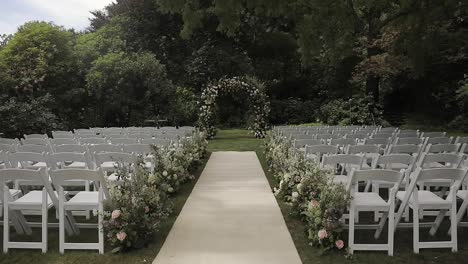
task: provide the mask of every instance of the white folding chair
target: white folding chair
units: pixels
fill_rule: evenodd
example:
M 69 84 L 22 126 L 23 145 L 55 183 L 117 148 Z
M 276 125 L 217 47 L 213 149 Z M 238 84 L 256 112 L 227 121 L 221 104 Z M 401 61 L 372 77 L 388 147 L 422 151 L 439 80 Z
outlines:
M 45 187 L 40 191 L 31 191 L 20 197 L 15 199 L 7 185 L 4 184 L 6 179 L 12 180 L 16 182 L 22 182 L 22 185 L 27 185 L 29 182 L 35 185 L 39 182 L 46 180 L 45 169 L 28 170 L 26 169 L 4 169 L 0 171 L 0 177 L 2 181 L 3 195 L 3 212 L 4 216 L 3 239 L 3 250 L 6 254 L 10 248 L 22 248 L 41 249 L 44 254 L 47 250 L 48 216 L 48 211 L 53 205 L 53 203 L 49 196 Z M 42 233 L 40 242 L 14 242 L 10 241 L 10 217 L 16 227 L 20 225 L 23 230 L 20 233 L 32 234 L 31 229 L 23 215 L 22 211 L 26 210 L 40 211 L 42 220 L 41 223 Z
M 59 212 L 59 251 L 62 255 L 66 249 L 93 249 L 98 250 L 100 254 L 104 254 L 103 213 L 104 215 L 103 204 L 104 200 L 109 198 L 108 188 L 101 169 L 94 170 L 76 169 L 64 169 L 60 170 L 54 170 L 50 173 L 54 185 L 58 189 L 59 195 L 58 194 L 59 204 L 58 208 Z M 70 243 L 65 241 L 65 227 L 67 220 L 65 216 L 67 212 L 74 211 L 91 211 L 96 209 L 98 220 L 98 243 Z M 98 187 L 98 191 L 83 191 L 79 192 L 69 200 L 65 195 L 63 186 L 68 186 L 70 181 L 85 181 L 94 182 Z
M 394 144 L 397 145 L 403 145 L 407 144 L 416 145 L 424 145 L 426 144 L 426 140 L 425 138 L 415 137 L 409 137 L 403 138 L 397 137 Z
M 447 168 L 425 169 L 419 167 L 411 174 L 410 184 L 406 191 L 401 191 L 397 192 L 397 198 L 401 203 L 395 219 L 395 226 L 397 226 L 407 206 L 411 208 L 413 212 L 413 251 L 418 254 L 421 248 L 451 248 L 453 253 L 458 250 L 457 239 L 457 211 L 456 196 L 462 182 L 466 177 L 468 170 L 467 168 L 461 169 Z M 440 210 L 430 231 L 430 235 L 434 235 L 447 212 L 450 211 L 451 233 L 451 241 L 440 241 L 424 242 L 420 241 L 419 233 L 420 223 L 419 225 L 420 217 L 419 215 L 421 210 Z M 451 181 L 450 191 L 445 199 L 440 197 L 429 190 L 418 190 L 416 186 L 422 182 L 427 182 L 434 180 L 444 180 Z
M 66 144 L 62 145 L 58 145 L 54 146 L 54 152 L 59 153 L 63 152 L 78 153 L 84 153 L 88 152 L 88 149 L 86 145 L 72 144 Z
M 42 168 L 47 168 L 47 161 L 48 161 L 44 153 L 22 152 L 17 152 L 15 153 L 10 153 L 8 159 L 9 157 L 10 165 L 14 168 L 33 169 Z
M 392 256 L 394 249 L 394 240 L 395 198 L 399 187 L 403 179 L 403 172 L 399 171 L 379 169 L 363 170 L 355 170 L 353 169 L 350 174 L 350 178 L 347 189 L 351 196 L 351 199 L 349 211 L 349 240 L 348 238 L 349 251 L 352 255 L 355 250 L 363 250 L 367 251 L 384 250 L 388 251 L 388 255 Z M 388 227 L 388 240 L 387 244 L 356 244 L 354 239 L 355 229 L 355 221 L 356 215 L 361 211 L 383 211 L 383 216 L 380 221 L 378 232 L 383 229 L 387 219 L 389 220 Z M 385 201 L 378 193 L 372 192 L 358 192 L 358 186 L 360 182 L 373 182 L 376 181 L 382 182 L 383 181 L 393 185 L 390 191 L 388 201 Z
M 318 140 L 314 139 L 301 139 L 299 140 L 294 140 L 294 147 L 300 150 L 305 151 L 305 146 L 310 145 L 319 145 L 322 143 Z

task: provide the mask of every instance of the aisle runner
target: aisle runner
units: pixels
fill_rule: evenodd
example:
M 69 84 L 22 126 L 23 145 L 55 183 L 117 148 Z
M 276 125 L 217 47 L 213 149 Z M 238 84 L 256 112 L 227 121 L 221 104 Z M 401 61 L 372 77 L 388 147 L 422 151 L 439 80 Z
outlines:
M 258 159 L 254 152 L 213 152 L 200 178 L 194 188 L 162 248 L 153 263 L 158 264 L 263 264 L 300 264 L 301 262 L 276 201 L 271 191 Z

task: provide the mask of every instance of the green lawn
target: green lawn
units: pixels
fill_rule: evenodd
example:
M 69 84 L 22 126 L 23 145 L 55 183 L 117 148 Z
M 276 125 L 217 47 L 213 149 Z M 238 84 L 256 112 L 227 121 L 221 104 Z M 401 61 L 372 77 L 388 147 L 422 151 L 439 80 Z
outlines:
M 205 159 L 202 166 L 199 167 L 195 173 L 195 180 L 189 182 L 181 186 L 180 191 L 173 196 L 174 212 L 169 218 L 164 221 L 154 239 L 147 247 L 142 249 L 123 254 L 112 254 L 110 248 L 106 248 L 106 254 L 100 255 L 95 251 L 85 251 L 67 250 L 62 256 L 58 251 L 58 229 L 49 229 L 49 240 L 48 251 L 45 255 L 38 250 L 10 250 L 7 255 L 0 253 L 0 264 L 26 263 L 43 264 L 82 264 L 84 263 L 115 264 L 151 263 L 161 248 L 168 234 L 200 175 L 206 163 L 207 159 Z M 80 242 L 97 242 L 97 229 L 83 230 L 79 238 Z M 35 239 L 40 239 L 40 229 L 33 229 Z M 53 211 L 49 218 L 49 221 L 56 221 Z M 0 234 L 3 239 L 3 233 L 1 228 Z
M 280 200 L 277 200 L 283 214 L 284 218 L 292 237 L 303 263 L 304 264 L 312 264 L 323 263 L 330 264 L 353 263 L 373 264 L 378 263 L 382 264 L 387 263 L 405 263 L 409 264 L 424 263 L 467 263 L 468 255 L 468 228 L 463 228 L 459 229 L 459 253 L 451 253 L 450 249 L 423 249 L 419 255 L 413 254 L 412 247 L 412 229 L 399 229 L 395 235 L 395 256 L 391 257 L 387 256 L 386 252 L 356 252 L 354 256 L 349 259 L 344 256 L 343 252 L 332 251 L 324 254 L 316 248 L 309 245 L 306 233 L 304 231 L 304 223 L 291 215 L 290 207 Z M 273 188 L 276 184 L 274 177 L 268 171 L 263 150 L 263 140 L 256 139 L 249 135 L 246 130 L 220 130 L 217 135 L 215 140 L 210 141 L 209 147 L 210 151 L 226 150 L 237 151 L 256 151 L 258 157 L 263 167 L 271 187 Z M 373 232 L 367 231 L 358 231 L 359 235 L 356 236 L 359 242 L 373 237 Z M 423 239 L 430 239 L 427 233 L 429 229 L 421 229 L 420 234 Z M 386 237 L 382 237 L 382 242 L 386 242 Z M 449 239 L 446 235 L 442 239 Z

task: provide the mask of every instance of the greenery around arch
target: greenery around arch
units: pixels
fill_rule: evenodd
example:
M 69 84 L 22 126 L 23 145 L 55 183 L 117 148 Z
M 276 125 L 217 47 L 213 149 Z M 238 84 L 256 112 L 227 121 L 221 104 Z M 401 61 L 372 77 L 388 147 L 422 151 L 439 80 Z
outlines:
M 233 77 L 231 78 L 223 78 L 215 82 L 208 85 L 203 91 L 201 97 L 201 103 L 199 121 L 199 125 L 201 130 L 206 132 L 208 139 L 212 139 L 216 134 L 215 119 L 217 104 L 217 99 L 220 94 L 225 93 L 234 93 L 244 91 L 246 92 L 248 96 L 251 118 L 249 118 L 249 129 L 254 134 L 256 138 L 264 138 L 266 134 L 268 116 L 270 111 L 270 105 L 268 97 L 265 92 L 264 84 L 252 77 Z

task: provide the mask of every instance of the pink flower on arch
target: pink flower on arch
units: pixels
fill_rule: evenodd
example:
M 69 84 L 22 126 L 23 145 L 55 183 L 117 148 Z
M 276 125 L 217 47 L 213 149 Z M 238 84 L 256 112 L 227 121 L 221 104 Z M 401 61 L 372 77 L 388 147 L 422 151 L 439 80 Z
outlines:
M 342 249 L 344 247 L 344 243 L 343 240 L 338 240 L 335 242 L 335 246 L 339 249 Z
M 319 229 L 318 236 L 320 240 L 321 240 L 327 237 L 328 235 L 327 231 L 325 229 L 321 229 L 320 231 Z
M 119 241 L 121 241 L 125 240 L 126 236 L 127 236 L 125 232 L 124 231 L 120 231 L 116 236 Z

